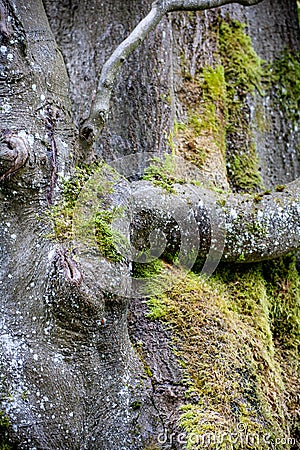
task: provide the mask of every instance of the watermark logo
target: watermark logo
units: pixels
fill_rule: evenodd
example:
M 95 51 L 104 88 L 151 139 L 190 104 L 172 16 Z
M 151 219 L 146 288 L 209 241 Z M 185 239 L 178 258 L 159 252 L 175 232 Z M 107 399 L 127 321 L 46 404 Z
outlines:
M 251 448 L 255 449 L 268 446 L 271 448 L 277 448 L 277 446 L 287 445 L 289 446 L 296 445 L 296 439 L 291 437 L 284 436 L 280 437 L 276 437 L 268 433 L 261 434 L 248 431 L 246 426 L 243 423 L 237 424 L 236 431 L 230 432 L 221 431 L 211 432 L 207 432 L 202 434 L 192 433 L 167 434 L 167 432 L 160 433 L 157 438 L 159 444 L 167 444 L 174 445 L 174 443 L 186 445 L 201 445 L 201 448 L 211 448 L 211 446 L 218 447 L 225 444 L 232 448 L 238 445 L 239 448 Z
M 202 174 L 196 166 L 179 157 L 168 155 L 165 159 L 153 158 L 153 154 L 144 153 L 126 156 L 115 161 L 109 165 L 103 165 L 89 179 L 82 190 L 75 205 L 73 217 L 73 234 L 78 250 L 79 257 L 90 259 L 102 290 L 118 296 L 134 298 L 147 297 L 164 292 L 180 281 L 195 264 L 200 250 L 205 246 L 207 250 L 202 268 L 201 274 L 209 276 L 214 272 L 222 256 L 225 243 L 225 228 L 221 210 L 216 211 L 216 203 L 211 192 L 206 191 L 196 180 L 201 180 Z M 157 261 L 168 259 L 168 263 L 163 265 L 157 273 L 151 271 Z M 204 236 L 199 231 L 200 227 L 208 229 Z M 147 277 L 139 276 L 144 267 Z M 135 272 L 137 265 L 141 270 Z

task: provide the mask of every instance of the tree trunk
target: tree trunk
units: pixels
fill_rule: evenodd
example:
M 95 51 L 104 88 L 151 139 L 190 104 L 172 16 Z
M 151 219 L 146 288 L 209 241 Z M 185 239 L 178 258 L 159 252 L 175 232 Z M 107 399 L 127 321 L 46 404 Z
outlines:
M 151 320 L 146 300 L 140 296 L 126 294 L 126 287 L 107 293 L 103 288 L 103 279 L 110 267 L 105 257 L 100 260 L 91 248 L 75 250 L 71 239 L 53 240 L 53 208 L 65 201 L 65 180 L 72 180 L 76 166 L 102 160 L 119 168 L 119 158 L 138 153 L 128 179 L 137 180 L 149 162 L 149 155 L 158 156 L 174 151 L 197 166 L 197 177 L 209 188 L 222 188 L 229 208 L 219 199 L 219 208 L 228 225 L 224 259 L 255 261 L 280 255 L 299 246 L 299 209 L 298 184 L 278 187 L 278 192 L 271 198 L 264 190 L 291 182 L 300 175 L 297 112 L 290 116 L 279 99 L 279 80 L 265 87 L 265 96 L 259 95 L 259 88 L 239 93 L 238 130 L 224 116 L 236 113 L 232 105 L 226 107 L 204 91 L 203 68 L 226 67 L 225 57 L 220 48 L 220 23 L 245 22 L 255 50 L 265 60 L 272 63 L 282 50 L 295 54 L 300 49 L 296 2 L 266 1 L 250 8 L 233 5 L 202 12 L 170 13 L 125 62 L 114 89 L 109 119 L 92 152 L 79 138 L 79 126 L 88 116 L 102 66 L 114 49 L 150 10 L 152 1 L 75 1 L 2 0 L 0 4 L 2 133 L 0 160 L 1 227 L 0 232 L 1 268 L 0 272 L 1 322 L 0 390 L 1 394 L 0 439 L 17 449 L 182 449 L 188 432 L 181 419 L 181 406 L 199 402 L 197 395 L 187 396 L 189 375 L 182 361 L 181 336 L 173 321 Z M 241 199 L 236 191 L 247 192 L 232 164 L 240 154 L 246 158 L 255 146 L 257 153 L 256 182 L 248 188 L 257 194 Z M 104 204 L 130 207 L 127 197 L 128 182 L 112 175 L 108 170 L 100 196 Z M 190 116 L 208 114 L 204 106 L 213 100 L 215 104 L 215 123 L 195 135 Z M 209 220 L 202 220 L 197 197 L 192 205 L 193 215 L 203 236 L 201 244 L 205 255 L 212 240 Z M 157 215 L 173 240 L 169 251 L 174 253 L 178 235 L 169 218 Z M 117 262 L 118 273 L 131 278 L 131 262 L 126 259 Z M 261 212 L 269 208 L 270 214 L 260 226 L 266 227 L 263 236 L 256 222 Z M 281 408 L 285 415 L 281 431 L 289 430 L 287 406 L 282 400 Z M 138 236 L 141 228 L 149 231 L 143 213 L 134 233 Z M 197 147 L 205 148 L 206 157 L 200 165 L 195 151 Z M 273 238 L 274 230 L 283 233 L 277 248 Z M 186 189 L 174 182 L 175 189 L 184 197 Z M 218 337 L 223 319 L 220 313 L 219 328 L 213 329 Z M 207 341 L 216 346 L 215 338 L 207 333 Z M 137 191 L 147 182 L 143 181 L 131 188 Z M 238 240 L 238 234 L 245 236 L 247 230 L 252 237 Z M 233 211 L 244 211 L 244 216 L 236 217 Z M 114 191 L 105 189 L 107 178 Z M 258 420 L 268 421 L 261 411 Z

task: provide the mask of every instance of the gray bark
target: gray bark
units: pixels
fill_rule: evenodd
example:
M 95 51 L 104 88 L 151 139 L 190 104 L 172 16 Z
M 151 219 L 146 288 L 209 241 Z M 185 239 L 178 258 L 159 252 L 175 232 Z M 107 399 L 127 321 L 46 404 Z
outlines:
M 52 227 L 46 215 L 50 205 L 61 198 L 61 175 L 68 177 L 78 161 L 90 158 L 89 151 L 79 139 L 79 127 L 88 116 L 91 99 L 97 95 L 99 74 L 104 63 L 117 46 L 150 10 L 150 2 L 102 2 L 95 0 L 87 2 L 41 2 L 37 0 L 12 2 L 3 0 L 0 7 L 1 55 L 0 87 L 2 101 L 0 167 L 1 174 L 0 287 L 1 306 L 0 329 L 1 409 L 7 413 L 13 426 L 10 430 L 10 440 L 18 449 L 142 449 L 162 431 L 178 433 L 178 408 L 185 402 L 181 370 L 170 348 L 170 335 L 159 322 L 153 323 L 145 317 L 145 304 L 137 298 L 132 300 L 128 327 L 129 298 L 107 294 L 101 290 L 101 268 L 92 252 L 84 254 L 79 263 L 69 249 L 48 239 Z M 109 161 L 133 152 L 163 154 L 167 148 L 165 136 L 172 126 L 173 118 L 180 108 L 176 92 L 182 75 L 175 76 L 177 44 L 184 38 L 175 22 L 189 20 L 172 15 L 163 19 L 158 27 L 125 63 L 113 94 L 109 119 L 96 144 L 96 155 Z M 243 251 L 245 260 L 253 261 L 277 256 L 299 246 L 299 181 L 287 185 L 284 192 L 263 197 L 257 204 L 249 196 L 227 195 L 225 209 L 219 208 L 220 220 L 227 222 L 227 237 L 224 259 L 237 260 Z M 153 377 L 145 378 L 143 364 L 130 342 L 146 341 L 143 351 L 153 367 Z M 205 253 L 210 239 L 209 221 L 198 222 Z M 262 20 L 260 13 L 264 4 L 252 7 L 249 22 L 252 35 L 257 38 L 253 24 L 254 18 Z M 222 13 L 218 11 L 199 18 L 199 33 L 205 30 L 205 25 Z M 206 211 L 196 208 L 198 198 L 193 198 L 193 211 L 197 220 Z M 299 175 L 295 154 L 287 164 Z M 172 103 L 168 104 L 161 99 L 171 91 Z M 209 204 L 219 199 L 212 193 L 208 193 Z M 187 2 L 190 9 L 198 8 L 198 2 Z M 187 195 L 182 193 L 182 186 L 176 186 L 184 202 Z M 129 274 L 130 266 L 124 262 L 124 272 Z M 238 14 L 244 14 L 243 7 L 235 7 Z M 137 172 L 145 166 L 142 156 Z M 181 1 L 175 9 L 185 9 Z M 207 6 L 218 6 L 221 2 L 212 2 Z M 126 182 L 120 188 L 124 193 Z

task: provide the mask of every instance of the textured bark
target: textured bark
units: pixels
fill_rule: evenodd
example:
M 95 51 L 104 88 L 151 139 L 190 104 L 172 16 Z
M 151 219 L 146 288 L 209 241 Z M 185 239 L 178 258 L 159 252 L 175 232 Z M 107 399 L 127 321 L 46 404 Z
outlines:
M 56 243 L 46 237 L 52 230 L 46 211 L 62 195 L 61 176 L 69 177 L 78 161 L 92 159 L 88 149 L 79 141 L 79 127 L 88 116 L 91 101 L 97 94 L 99 73 L 112 51 L 150 10 L 151 2 L 126 1 L 44 1 L 32 0 L 13 2 L 1 0 L 1 18 L 0 89 L 2 101 L 0 167 L 1 176 L 0 283 L 1 312 L 0 323 L 0 368 L 4 378 L 1 382 L 1 409 L 7 413 L 13 426 L 10 430 L 10 440 L 18 449 L 143 449 L 163 431 L 178 433 L 179 407 L 185 402 L 181 369 L 170 347 L 170 333 L 158 322 L 153 323 L 145 317 L 146 304 L 143 300 L 133 299 L 127 325 L 129 298 L 104 294 L 101 288 L 102 269 L 92 252 L 87 251 L 78 262 L 70 248 Z M 184 113 L 178 95 L 182 80 L 178 62 L 179 46 L 184 44 L 191 66 L 197 63 L 199 49 L 204 52 L 203 61 L 213 59 L 213 48 L 199 41 L 209 23 L 227 12 L 249 18 L 249 29 L 259 51 L 265 39 L 258 39 L 261 21 L 267 26 L 261 12 L 273 8 L 273 2 L 266 1 L 246 14 L 240 5 L 198 15 L 196 35 L 188 16 L 172 14 L 162 20 L 158 26 L 124 63 L 112 99 L 109 120 L 96 143 L 95 153 L 109 162 L 127 154 L 148 152 L 159 155 L 167 150 L 167 135 L 172 127 L 174 117 Z M 283 192 L 264 197 L 258 204 L 250 197 L 228 196 L 225 210 L 220 209 L 220 221 L 227 220 L 228 238 L 224 257 L 233 260 L 240 257 L 242 249 L 247 260 L 257 260 L 280 254 L 299 246 L 299 189 L 296 181 Z M 276 176 L 274 163 L 270 181 L 290 181 L 300 173 L 295 151 Z M 256 220 L 252 211 L 265 229 L 264 235 L 244 233 Z M 204 244 L 210 240 L 209 223 L 198 221 Z M 120 185 L 111 201 L 115 203 L 128 187 L 126 183 Z M 153 377 L 145 377 L 145 363 L 153 367 Z M 275 139 L 271 131 L 265 148 L 270 149 Z M 141 155 L 136 171 L 141 172 L 146 162 Z M 283 147 L 276 151 L 276 160 L 282 159 Z M 123 273 L 130 273 L 129 264 L 123 263 Z M 200 218 L 202 211 L 194 207 L 195 218 Z M 141 353 L 138 349 L 140 341 L 145 342 Z M 291 132 L 290 142 L 297 141 Z M 278 245 L 273 241 L 278 232 Z M 169 94 L 171 102 L 164 101 Z

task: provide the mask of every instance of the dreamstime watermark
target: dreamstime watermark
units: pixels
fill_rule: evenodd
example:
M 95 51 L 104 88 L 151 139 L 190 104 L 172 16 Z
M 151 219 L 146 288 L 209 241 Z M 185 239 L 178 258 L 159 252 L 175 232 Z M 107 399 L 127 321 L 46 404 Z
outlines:
M 171 434 L 169 435 L 165 432 L 159 434 L 157 440 L 159 444 L 165 444 L 167 443 L 171 445 L 176 443 L 184 445 L 201 445 L 202 448 L 206 448 L 213 445 L 218 446 L 218 445 L 227 444 L 229 449 L 234 448 L 235 445 L 239 445 L 239 448 L 261 448 L 262 445 L 267 445 L 271 448 L 277 448 L 278 445 L 296 445 L 296 439 L 289 437 L 275 437 L 268 433 L 263 434 L 251 433 L 246 430 L 241 430 L 237 429 L 236 432 L 207 432 L 203 434 L 192 433 L 186 434 L 187 433 Z
M 200 273 L 209 276 L 213 273 L 221 259 L 224 249 L 226 232 L 221 213 L 216 214 L 216 205 L 211 194 L 195 184 L 195 180 L 202 178 L 198 168 L 182 158 L 173 156 L 166 161 L 155 160 L 162 177 L 162 185 L 167 180 L 178 180 L 183 189 L 179 194 L 172 189 L 162 189 L 154 184 L 136 181 L 142 176 L 147 160 L 150 164 L 154 154 L 144 153 L 130 155 L 116 160 L 110 165 L 104 165 L 92 175 L 83 188 L 76 202 L 73 217 L 73 234 L 79 256 L 92 257 L 97 260 L 96 268 L 97 280 L 104 291 L 124 297 L 147 297 L 167 290 L 184 278 L 196 262 L 203 237 L 199 231 L 199 224 L 205 222 L 209 230 L 209 249 Z M 135 276 L 131 269 L 133 264 L 145 265 L 156 261 L 169 251 L 171 253 L 176 246 L 176 256 L 168 266 L 169 273 L 154 274 L 146 278 Z M 110 254 L 103 252 L 105 245 L 110 245 Z

